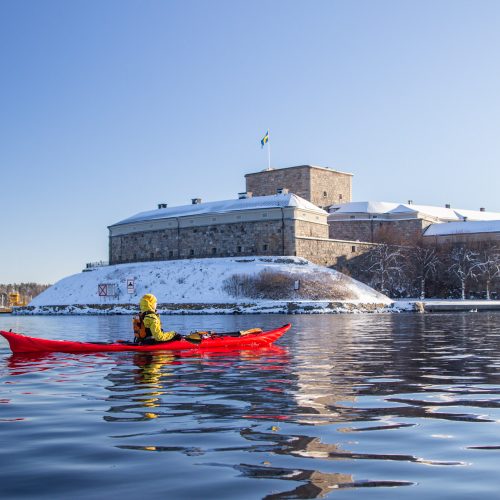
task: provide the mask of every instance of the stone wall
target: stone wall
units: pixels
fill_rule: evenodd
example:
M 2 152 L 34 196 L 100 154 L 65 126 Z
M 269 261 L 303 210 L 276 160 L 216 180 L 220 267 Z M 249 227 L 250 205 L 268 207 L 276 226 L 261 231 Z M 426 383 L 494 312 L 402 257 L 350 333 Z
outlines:
M 328 233 L 329 229 L 327 224 L 315 223 L 307 221 L 301 220 L 295 220 L 295 236 L 299 237 L 303 236 L 304 237 L 328 238 Z
M 500 233 L 490 232 L 492 233 L 463 233 L 451 235 L 429 236 L 424 236 L 423 241 L 428 244 L 443 245 L 451 244 L 452 245 L 469 244 L 473 245 L 483 243 L 496 243 L 500 242 Z
M 283 169 L 275 169 L 258 172 L 245 175 L 246 183 L 246 190 L 252 192 L 254 196 L 276 195 L 277 189 L 286 188 L 290 192 L 310 201 L 310 184 L 309 167 L 304 166 L 302 167 L 295 167 Z
M 314 263 L 325 266 L 332 267 L 342 267 L 343 262 L 359 257 L 369 251 L 376 245 L 373 244 L 348 241 L 317 238 L 297 237 L 295 243 L 296 247 L 295 254 L 309 260 Z
M 335 239 L 370 242 L 376 243 L 384 241 L 395 242 L 402 244 L 411 244 L 419 241 L 425 228 L 429 226 L 432 222 L 421 219 L 379 220 L 375 219 L 349 220 L 339 220 L 331 219 L 328 221 L 329 229 L 329 237 Z
M 323 169 L 316 169 L 312 168 L 310 173 L 311 193 L 309 201 L 322 208 L 335 204 L 352 202 L 352 175 Z
M 246 181 L 246 190 L 252 192 L 254 196 L 276 195 L 277 189 L 284 188 L 322 208 L 339 203 L 351 202 L 352 193 L 352 175 L 324 168 L 305 165 L 283 169 L 274 169 L 245 175 Z
M 130 262 L 177 259 L 258 255 L 290 255 L 293 250 L 293 243 L 294 225 L 292 220 L 272 220 L 266 221 L 214 225 L 189 228 L 167 229 L 156 231 L 146 231 L 110 237 L 110 264 Z

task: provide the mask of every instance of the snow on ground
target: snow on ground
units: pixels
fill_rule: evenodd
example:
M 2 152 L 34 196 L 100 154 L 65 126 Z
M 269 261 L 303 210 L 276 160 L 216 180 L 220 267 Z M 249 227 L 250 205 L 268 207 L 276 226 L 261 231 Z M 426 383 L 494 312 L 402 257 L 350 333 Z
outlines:
M 500 300 L 466 299 L 424 299 L 411 298 L 407 299 L 398 299 L 393 302 L 393 310 L 398 311 L 438 312 L 454 312 L 458 311 L 465 312 L 490 311 L 500 311 Z
M 258 312 L 253 310 L 276 312 L 281 311 L 286 301 L 256 300 L 243 297 L 236 298 L 226 293 L 223 287 L 223 281 L 236 274 L 255 275 L 264 270 L 290 273 L 306 277 L 326 273 L 330 274 L 330 281 L 338 281 L 340 290 L 349 300 L 345 301 L 352 305 L 358 303 L 367 304 L 390 305 L 393 301 L 365 285 L 334 270 L 313 264 L 302 258 L 290 257 L 246 257 L 244 258 L 220 258 L 134 263 L 101 267 L 64 278 L 33 299 L 29 306 L 32 311 L 39 312 L 47 306 L 79 306 L 82 313 L 85 308 L 98 306 L 105 308 L 115 305 L 112 309 L 117 312 L 128 305 L 137 305 L 141 296 L 146 293 L 152 293 L 157 296 L 159 304 L 178 304 L 181 309 L 183 304 L 205 304 L 204 312 L 221 312 L 221 304 L 247 304 L 247 312 Z M 117 293 L 113 296 L 98 296 L 99 285 L 106 285 Z M 290 290 L 290 300 L 296 303 L 300 301 L 305 308 L 309 303 L 321 301 L 294 300 L 294 290 Z M 134 286 L 133 293 L 128 293 L 127 280 L 133 280 Z M 336 303 L 342 302 L 342 297 L 336 297 Z M 331 297 L 325 297 L 323 301 L 331 301 Z

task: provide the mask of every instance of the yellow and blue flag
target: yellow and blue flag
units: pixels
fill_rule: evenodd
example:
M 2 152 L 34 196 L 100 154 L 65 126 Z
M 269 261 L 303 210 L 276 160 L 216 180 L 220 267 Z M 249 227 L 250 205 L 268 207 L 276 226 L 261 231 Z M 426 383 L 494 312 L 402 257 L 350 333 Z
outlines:
M 269 141 L 269 131 L 266 131 L 266 133 L 262 139 L 261 140 L 261 148 L 263 148 L 265 144 Z

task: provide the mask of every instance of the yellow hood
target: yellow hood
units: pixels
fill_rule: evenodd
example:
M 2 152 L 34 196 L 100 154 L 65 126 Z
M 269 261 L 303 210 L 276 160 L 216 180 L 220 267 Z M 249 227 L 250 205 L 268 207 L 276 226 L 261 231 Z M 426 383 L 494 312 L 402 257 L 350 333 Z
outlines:
M 140 300 L 139 306 L 141 312 L 151 311 L 155 311 L 156 310 L 157 300 L 155 296 L 151 294 L 145 294 Z

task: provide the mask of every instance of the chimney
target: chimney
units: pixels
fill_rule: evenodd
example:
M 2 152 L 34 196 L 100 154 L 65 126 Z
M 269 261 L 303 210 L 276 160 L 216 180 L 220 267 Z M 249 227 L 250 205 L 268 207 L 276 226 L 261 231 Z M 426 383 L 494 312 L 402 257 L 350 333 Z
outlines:
M 445 208 L 450 209 L 451 208 L 451 204 L 445 204 Z
M 253 194 L 251 191 L 248 191 L 244 192 L 238 193 L 238 197 L 239 199 L 243 199 L 252 198 Z
M 163 209 L 167 208 L 167 204 L 165 203 L 161 203 L 159 204 L 158 205 L 158 209 Z
M 289 190 L 286 188 L 278 188 L 276 191 L 277 194 L 288 194 Z
M 193 205 L 200 204 L 201 204 L 202 201 L 201 198 L 195 198 L 191 199 L 191 201 Z
M 481 207 L 480 210 L 480 212 L 485 212 L 485 208 L 483 207 Z

